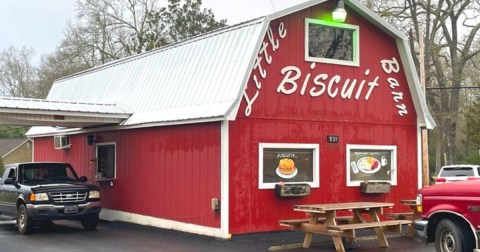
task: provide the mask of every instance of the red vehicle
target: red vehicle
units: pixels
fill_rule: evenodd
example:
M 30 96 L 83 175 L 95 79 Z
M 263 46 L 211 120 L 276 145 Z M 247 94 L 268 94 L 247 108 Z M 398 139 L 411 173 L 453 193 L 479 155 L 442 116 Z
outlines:
M 432 185 L 421 189 L 417 197 L 417 209 L 420 213 L 420 219 L 414 221 L 414 226 L 418 236 L 424 239 L 425 242 L 435 242 L 436 251 L 460 252 L 467 251 L 479 251 L 480 245 L 479 241 L 480 227 L 480 180 L 469 180 L 458 182 Z

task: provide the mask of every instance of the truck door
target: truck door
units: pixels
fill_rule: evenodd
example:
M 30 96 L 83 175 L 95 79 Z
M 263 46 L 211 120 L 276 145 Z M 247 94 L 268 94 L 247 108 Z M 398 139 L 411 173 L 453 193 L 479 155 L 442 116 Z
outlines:
M 18 193 L 18 189 L 12 184 L 3 184 L 2 187 L 3 192 L 2 193 L 2 201 L 3 207 L 2 212 L 7 214 L 10 215 L 16 215 L 16 201 Z M 16 180 L 17 176 L 17 171 L 16 167 L 11 167 L 10 169 L 9 167 L 8 175 L 4 180 L 2 177 L 3 181 L 4 182 L 6 178 L 7 179 L 11 179 Z
M 7 213 L 11 212 L 10 207 L 11 207 L 11 203 L 9 202 L 11 187 L 15 188 L 14 185 L 6 184 L 4 183 L 6 179 L 10 178 L 11 179 L 16 176 L 15 175 L 16 169 L 12 167 L 6 167 L 3 176 L 0 181 L 0 212 L 3 213 Z

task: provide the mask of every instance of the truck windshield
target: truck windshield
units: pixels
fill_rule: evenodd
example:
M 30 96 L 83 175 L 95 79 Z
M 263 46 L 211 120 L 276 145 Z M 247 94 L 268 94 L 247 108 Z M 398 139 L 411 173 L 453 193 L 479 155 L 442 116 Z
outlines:
M 37 183 L 57 181 L 60 182 L 65 181 L 77 181 L 78 177 L 74 170 L 69 164 L 61 163 L 33 163 L 31 164 L 24 164 L 19 167 L 19 179 L 18 177 L 20 183 Z

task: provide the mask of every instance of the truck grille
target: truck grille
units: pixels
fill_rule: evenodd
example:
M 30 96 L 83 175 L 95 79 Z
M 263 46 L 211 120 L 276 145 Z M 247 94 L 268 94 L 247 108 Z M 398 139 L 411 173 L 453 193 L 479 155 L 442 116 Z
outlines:
M 87 192 L 62 192 L 58 193 L 52 193 L 51 195 L 55 203 L 56 202 L 63 202 L 61 203 L 70 202 L 80 202 L 85 200 L 87 195 Z

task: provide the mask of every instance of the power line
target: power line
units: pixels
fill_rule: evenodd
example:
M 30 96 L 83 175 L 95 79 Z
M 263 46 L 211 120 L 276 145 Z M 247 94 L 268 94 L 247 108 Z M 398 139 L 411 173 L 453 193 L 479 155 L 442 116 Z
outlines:
M 480 91 L 480 87 L 472 86 L 465 86 L 463 87 L 427 87 L 426 90 L 448 90 L 465 89 L 479 89 Z

